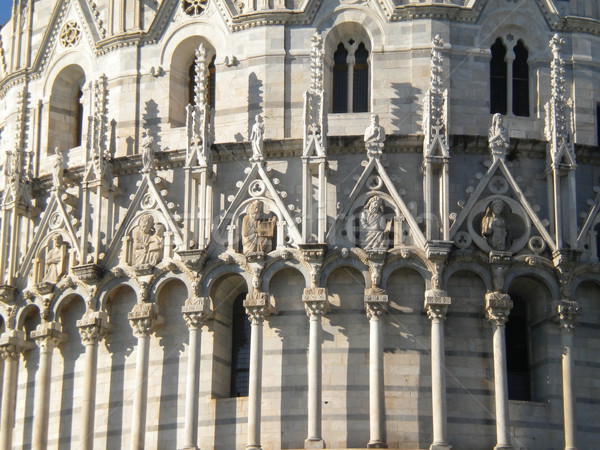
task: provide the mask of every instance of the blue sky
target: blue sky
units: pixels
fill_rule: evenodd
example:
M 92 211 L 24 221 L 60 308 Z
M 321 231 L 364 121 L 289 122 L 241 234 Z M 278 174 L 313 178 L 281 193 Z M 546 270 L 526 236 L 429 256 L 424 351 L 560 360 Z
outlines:
M 8 0 L 0 0 L 0 24 L 4 25 L 3 24 L 8 21 L 11 12 L 12 6 L 12 1 Z

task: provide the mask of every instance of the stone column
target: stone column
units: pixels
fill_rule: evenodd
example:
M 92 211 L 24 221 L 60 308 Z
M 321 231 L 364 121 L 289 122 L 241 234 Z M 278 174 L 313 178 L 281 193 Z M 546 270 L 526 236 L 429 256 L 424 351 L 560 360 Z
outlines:
M 91 311 L 87 311 L 81 319 L 77 321 L 77 326 L 83 343 L 85 347 L 85 363 L 83 383 L 83 393 L 81 402 L 80 429 L 80 440 L 79 448 L 86 450 L 92 450 L 94 441 L 94 431 L 96 388 L 97 362 L 98 346 L 99 342 L 105 337 L 108 329 L 108 320 L 105 313 Z
M 17 386 L 19 353 L 31 347 L 31 343 L 24 340 L 25 335 L 24 331 L 9 330 L 0 337 L 0 356 L 4 361 L 4 375 L 2 387 L 2 402 L 0 414 L 0 450 L 12 450 L 12 436 L 14 425 L 15 405 Z
M 247 449 L 262 449 L 260 441 L 261 423 L 262 368 L 263 338 L 263 323 L 266 317 L 270 314 L 271 310 L 269 303 L 268 294 L 256 291 L 248 294 L 244 304 L 248 317 L 251 323 L 250 365 L 249 372 L 248 420 L 247 431 Z
M 431 339 L 432 401 L 433 427 L 433 442 L 430 447 L 430 450 L 448 450 L 452 448 L 447 441 L 447 421 L 446 398 L 445 359 L 445 347 L 444 324 L 448 308 L 451 303 L 451 298 L 447 296 L 446 292 L 439 290 L 430 290 L 425 292 L 425 299 L 424 308 L 431 322 Z
M 581 309 L 576 301 L 563 300 L 559 302 L 557 310 L 557 320 L 561 329 L 562 357 L 562 377 L 563 399 L 564 430 L 565 440 L 565 450 L 577 450 L 576 437 L 577 423 L 576 425 L 575 402 L 575 398 L 573 390 L 573 367 L 574 363 L 572 354 L 573 348 L 573 340 L 574 324 L 577 318 L 581 313 Z
M 200 366 L 201 327 L 202 328 L 209 316 L 209 299 L 194 297 L 186 300 L 185 304 L 181 309 L 189 331 L 189 349 L 186 380 L 185 418 L 184 435 L 184 450 L 198 450 L 198 413 Z
M 495 402 L 497 442 L 494 449 L 513 449 L 510 443 L 509 422 L 509 408 L 507 378 L 507 368 L 505 334 L 505 325 L 508 320 L 509 313 L 513 305 L 509 295 L 498 292 L 486 293 L 486 311 L 487 319 L 492 323 L 493 331 L 494 382 L 495 388 Z
M 370 434 L 370 438 L 367 448 L 387 448 L 386 438 L 385 415 L 384 378 L 383 355 L 383 324 L 382 320 L 387 310 L 388 296 L 380 289 L 367 289 L 365 292 L 365 309 L 370 325 L 369 373 Z
M 66 341 L 66 335 L 60 331 L 62 327 L 58 322 L 43 322 L 35 330 L 31 332 L 31 338 L 34 339 L 39 348 L 40 354 L 39 365 L 36 383 L 36 393 L 34 403 L 33 430 L 32 447 L 35 450 L 46 450 L 48 438 L 48 424 L 50 404 L 50 389 L 52 366 L 52 356 L 54 348 L 61 342 Z
M 129 320 L 133 330 L 133 333 L 138 340 L 134 392 L 131 434 L 131 450 L 143 450 L 145 446 L 145 432 L 147 404 L 147 389 L 148 385 L 147 381 L 148 373 L 149 347 L 150 336 L 159 318 L 157 311 L 157 305 L 152 303 L 138 303 L 128 315 Z
M 322 437 L 322 330 L 321 317 L 325 314 L 329 307 L 326 288 L 304 288 L 303 301 L 309 320 L 308 374 L 308 433 L 305 443 L 305 448 L 317 449 L 321 449 L 325 448 L 325 443 Z

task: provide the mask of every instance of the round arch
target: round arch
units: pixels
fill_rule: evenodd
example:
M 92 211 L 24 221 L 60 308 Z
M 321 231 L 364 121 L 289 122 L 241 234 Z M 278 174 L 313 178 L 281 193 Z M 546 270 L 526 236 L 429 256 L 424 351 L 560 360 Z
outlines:
M 469 272 L 474 274 L 483 281 L 487 292 L 490 292 L 494 290 L 492 276 L 488 270 L 480 264 L 461 261 L 453 263 L 446 267 L 443 275 L 442 284 L 443 289 L 447 289 L 448 281 L 452 276 L 452 275 L 459 272 Z
M 556 301 L 560 299 L 560 288 L 554 274 L 546 271 L 541 268 L 533 267 L 517 267 L 507 273 L 504 284 L 504 291 L 509 293 L 509 289 L 513 283 L 518 278 L 532 278 L 537 280 L 543 284 L 548 290 L 553 301 Z
M 97 301 L 97 310 L 102 311 L 106 310 L 109 299 L 111 299 L 117 290 L 124 287 L 131 289 L 134 293 L 137 299 L 141 298 L 141 293 L 139 287 L 140 286 L 131 279 L 120 277 L 122 278 L 116 278 L 109 281 L 102 287 Z
M 311 279 L 309 271 L 306 266 L 289 260 L 279 259 L 263 270 L 261 290 L 264 292 L 269 292 L 269 288 L 272 278 L 283 270 L 291 269 L 299 273 L 304 280 L 306 289 L 311 286 Z
M 364 283 L 366 289 L 371 288 L 371 279 L 368 266 L 356 257 L 350 255 L 347 257 L 343 257 L 333 258 L 324 265 L 321 271 L 320 286 L 326 286 L 330 275 L 337 269 L 344 267 L 349 267 L 355 269 L 362 274 Z

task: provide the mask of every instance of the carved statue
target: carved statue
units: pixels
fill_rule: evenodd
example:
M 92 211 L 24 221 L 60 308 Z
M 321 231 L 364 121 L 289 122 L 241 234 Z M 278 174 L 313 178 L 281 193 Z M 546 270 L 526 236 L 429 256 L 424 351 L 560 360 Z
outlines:
M 257 114 L 255 117 L 255 123 L 252 128 L 250 139 L 251 141 L 253 154 L 252 155 L 251 161 L 263 161 L 264 141 L 264 136 L 265 126 L 261 115 Z
M 148 134 L 148 133 L 145 129 L 142 133 L 141 151 L 142 157 L 142 172 L 149 172 L 153 170 L 154 158 L 154 140 L 152 136 Z
M 486 208 L 484 216 L 482 220 L 481 229 L 482 236 L 486 238 L 488 243 L 494 250 L 505 251 L 509 246 L 509 229 L 506 217 L 506 204 L 503 200 L 497 199 L 491 202 Z
M 391 229 L 391 221 L 387 221 L 384 215 L 383 202 L 381 196 L 375 195 L 368 200 L 360 216 L 360 235 L 361 247 L 367 251 L 386 249 L 388 248 L 388 236 Z
M 55 153 L 55 157 L 53 169 L 52 173 L 53 187 L 56 189 L 62 188 L 64 184 L 64 160 L 63 155 L 56 147 Z
M 52 239 L 53 247 L 46 251 L 44 276 L 42 280 L 43 282 L 56 283 L 66 274 L 67 250 L 67 246 L 63 239 L 62 235 L 56 234 Z
M 492 120 L 492 125 L 489 131 L 488 138 L 489 146 L 492 154 L 497 155 L 505 155 L 509 144 L 509 138 L 507 130 L 503 126 L 503 116 L 499 113 L 495 113 Z
M 155 234 L 154 226 L 155 226 L 154 218 L 150 215 L 145 215 L 140 218 L 138 228 L 133 233 L 133 254 L 132 258 L 134 266 L 146 264 L 149 264 L 149 259 L 150 247 L 153 242 Z
M 242 222 L 242 245 L 244 254 L 257 253 L 255 252 L 269 253 L 272 248 L 272 242 L 274 235 L 276 220 L 275 216 L 269 217 L 264 212 L 263 204 L 258 199 L 251 203 L 247 209 L 247 213 Z
M 381 153 L 384 146 L 385 136 L 385 131 L 383 127 L 379 125 L 379 116 L 376 114 L 371 114 L 371 121 L 370 125 L 366 128 L 364 136 L 365 147 L 369 156 L 382 154 Z

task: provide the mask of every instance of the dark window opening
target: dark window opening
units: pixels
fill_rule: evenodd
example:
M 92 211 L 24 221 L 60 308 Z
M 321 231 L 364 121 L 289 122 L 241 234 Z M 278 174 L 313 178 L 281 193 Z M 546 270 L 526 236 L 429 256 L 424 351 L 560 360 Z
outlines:
M 348 112 L 348 67 L 347 60 L 348 52 L 342 43 L 340 43 L 334 55 L 333 80 L 333 113 L 344 113 Z
M 596 111 L 596 122 L 597 140 L 597 146 L 600 146 L 600 104 L 597 104 Z
M 366 112 L 369 110 L 368 105 L 369 87 L 369 74 L 368 59 L 369 53 L 363 42 L 358 47 L 355 56 L 355 61 L 353 79 L 353 112 Z
M 514 49 L 515 58 L 513 64 L 513 113 L 517 116 L 529 116 L 529 75 L 527 58 L 528 60 L 528 52 L 522 40 L 519 40 Z
M 490 61 L 490 114 L 499 113 L 505 115 L 507 112 L 507 65 L 505 59 L 506 53 L 506 49 L 501 39 L 499 37 L 492 46 L 491 49 L 492 57 Z
M 75 98 L 75 119 L 76 123 L 75 130 L 75 147 L 83 145 L 83 134 L 84 114 L 82 101 L 83 97 L 83 93 L 81 88 L 78 88 Z
M 517 298 L 513 298 L 513 307 L 510 313 L 509 319 L 506 325 L 506 342 L 508 394 L 510 400 L 514 400 L 531 401 L 531 382 L 529 350 L 529 338 L 527 306 L 524 302 Z
M 233 303 L 232 325 L 232 345 L 231 368 L 231 378 L 230 397 L 241 397 L 248 396 L 249 384 L 250 350 L 250 334 L 251 330 L 250 325 L 243 303 L 245 298 L 245 294 L 241 294 Z

